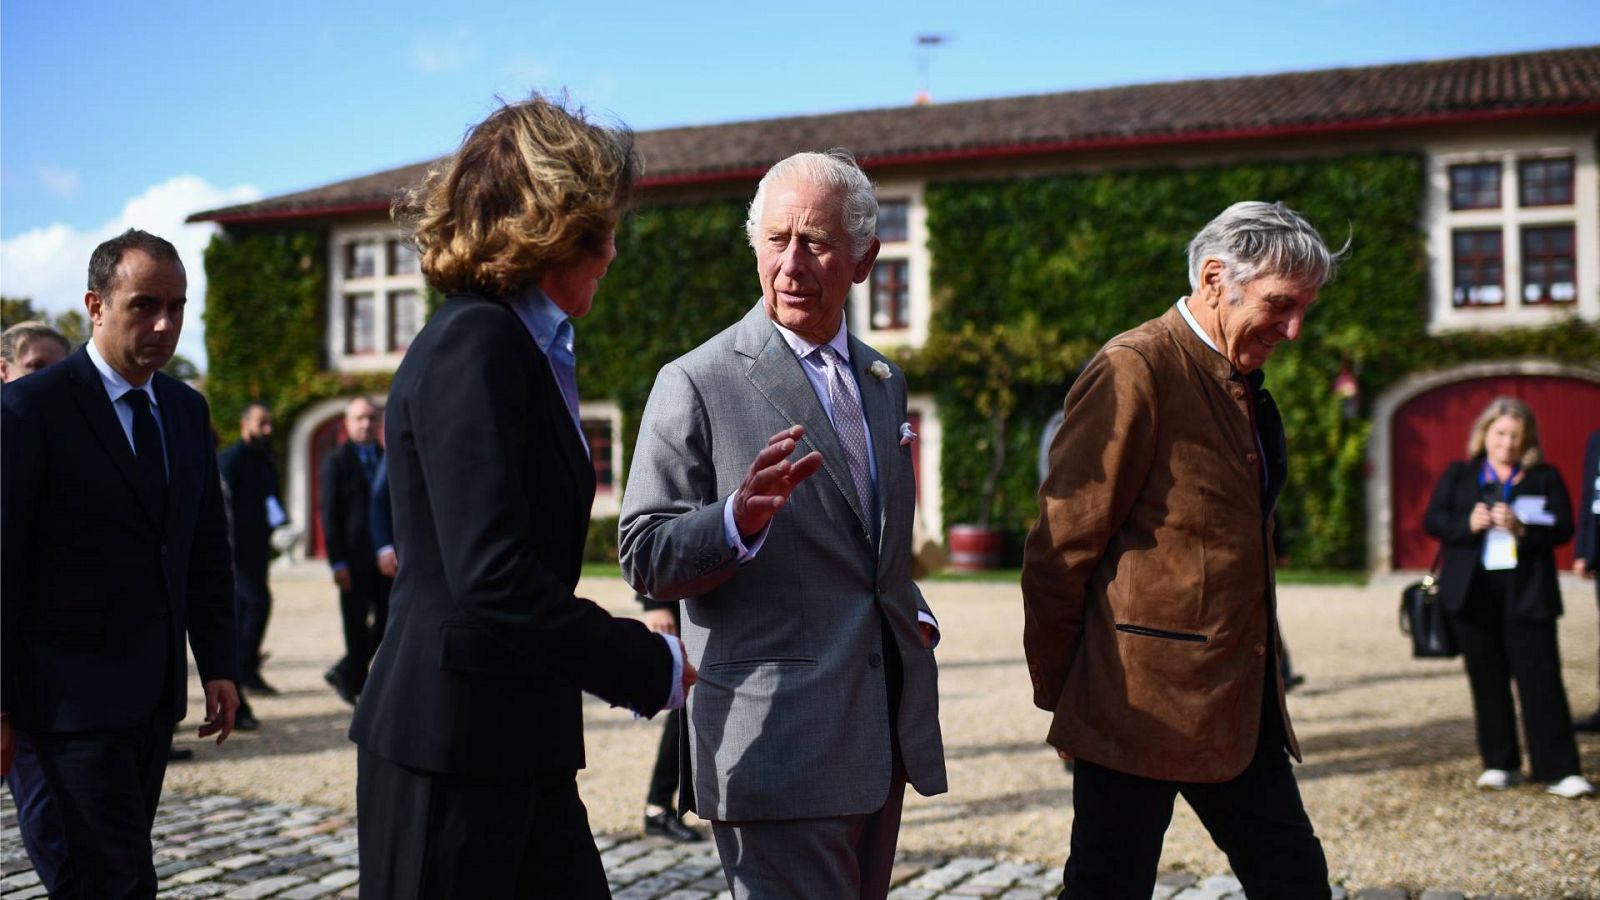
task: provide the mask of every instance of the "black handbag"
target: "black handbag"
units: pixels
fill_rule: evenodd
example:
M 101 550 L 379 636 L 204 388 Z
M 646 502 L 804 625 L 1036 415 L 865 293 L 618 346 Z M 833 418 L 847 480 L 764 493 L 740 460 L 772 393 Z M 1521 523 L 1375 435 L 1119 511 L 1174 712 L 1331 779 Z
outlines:
M 1459 654 L 1459 649 L 1450 624 L 1438 596 L 1437 572 L 1440 558 L 1436 555 L 1433 567 L 1423 580 L 1406 586 L 1402 591 L 1399 610 L 1399 631 L 1411 638 L 1413 657 L 1418 658 L 1453 658 Z

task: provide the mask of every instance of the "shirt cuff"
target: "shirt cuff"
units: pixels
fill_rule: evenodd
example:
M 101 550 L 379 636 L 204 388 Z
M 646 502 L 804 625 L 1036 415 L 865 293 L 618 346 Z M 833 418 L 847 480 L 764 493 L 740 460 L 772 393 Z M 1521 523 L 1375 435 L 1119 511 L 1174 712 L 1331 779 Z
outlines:
M 380 557 L 387 553 L 391 554 L 395 552 L 394 544 L 386 544 L 380 547 L 375 551 L 375 555 Z
M 330 562 L 330 568 L 333 572 L 337 572 L 349 569 L 348 563 L 343 562 Z
M 685 694 L 683 686 L 683 672 L 684 668 L 683 649 L 680 640 L 673 636 L 663 634 L 659 636 L 666 642 L 673 657 L 673 667 L 671 688 L 667 702 L 663 707 L 663 711 L 677 710 L 683 707 L 685 700 Z
M 941 632 L 936 618 L 930 613 L 922 610 L 918 610 L 918 622 L 929 625 L 932 631 L 931 639 L 929 645 L 929 649 L 936 648 L 941 640 Z
M 770 528 L 770 521 L 757 535 L 751 547 L 746 547 L 737 529 L 733 512 L 734 495 L 730 495 L 724 506 L 723 519 L 725 534 L 729 546 L 735 551 L 738 565 L 743 565 L 753 559 L 763 545 Z

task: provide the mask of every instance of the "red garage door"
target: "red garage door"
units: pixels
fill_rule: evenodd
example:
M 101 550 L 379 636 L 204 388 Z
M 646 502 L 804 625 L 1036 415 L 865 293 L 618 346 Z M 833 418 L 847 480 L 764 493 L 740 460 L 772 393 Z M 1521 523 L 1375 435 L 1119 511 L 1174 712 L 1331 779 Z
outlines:
M 1464 457 L 1471 424 L 1493 398 L 1507 394 L 1528 403 L 1536 418 L 1546 462 L 1558 468 L 1569 491 L 1576 495 L 1585 442 L 1589 433 L 1600 426 L 1600 383 L 1553 376 L 1504 376 L 1464 380 L 1415 396 L 1395 412 L 1392 433 L 1393 566 L 1402 569 L 1424 569 L 1432 562 L 1438 543 L 1422 531 L 1422 521 L 1431 492 L 1450 462 Z M 1571 541 L 1557 551 L 1558 564 L 1566 569 L 1572 563 Z

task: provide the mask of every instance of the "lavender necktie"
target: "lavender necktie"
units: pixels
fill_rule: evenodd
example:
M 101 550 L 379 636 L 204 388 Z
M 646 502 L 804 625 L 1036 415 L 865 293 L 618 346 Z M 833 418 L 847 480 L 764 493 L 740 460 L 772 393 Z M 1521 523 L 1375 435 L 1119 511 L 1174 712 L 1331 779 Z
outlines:
M 828 387 L 834 430 L 844 450 L 863 514 L 870 523 L 874 514 L 873 492 L 868 457 L 864 417 L 856 382 L 840 354 L 831 345 L 823 345 L 819 350 L 828 370 Z

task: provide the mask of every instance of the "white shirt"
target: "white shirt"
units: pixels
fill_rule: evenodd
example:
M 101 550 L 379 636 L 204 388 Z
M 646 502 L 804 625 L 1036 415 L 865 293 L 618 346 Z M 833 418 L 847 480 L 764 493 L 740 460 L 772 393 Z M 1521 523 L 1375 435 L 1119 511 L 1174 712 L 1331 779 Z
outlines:
M 92 339 L 86 343 L 86 351 L 92 363 L 101 376 L 101 381 L 130 447 L 136 453 L 133 431 L 134 410 L 123 398 L 129 393 L 136 390 L 145 393 L 149 399 L 149 408 L 156 423 L 158 434 L 161 438 L 163 464 L 170 478 L 170 467 L 165 440 L 163 421 L 157 397 L 152 385 L 153 379 L 148 379 L 144 385 L 135 386 L 109 365 L 100 354 L 95 343 Z

